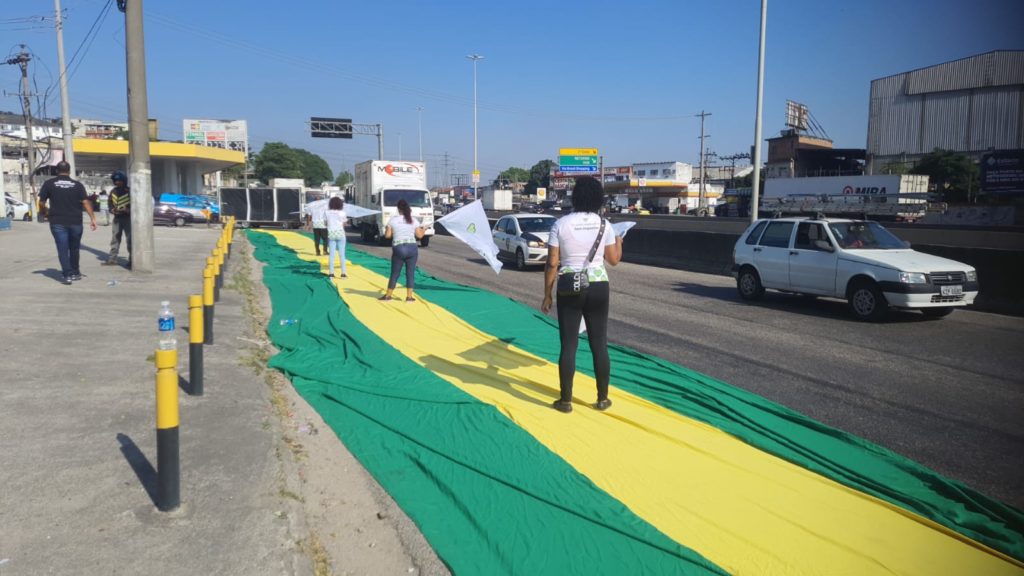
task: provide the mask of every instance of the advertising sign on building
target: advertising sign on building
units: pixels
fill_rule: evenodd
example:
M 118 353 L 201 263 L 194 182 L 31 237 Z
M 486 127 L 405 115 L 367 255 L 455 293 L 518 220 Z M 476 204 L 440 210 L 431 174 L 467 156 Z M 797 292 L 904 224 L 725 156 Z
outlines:
M 237 120 L 233 121 L 219 120 L 185 119 L 183 123 L 183 142 L 187 144 L 194 144 L 244 152 L 248 153 L 247 130 L 247 124 L 245 120 Z

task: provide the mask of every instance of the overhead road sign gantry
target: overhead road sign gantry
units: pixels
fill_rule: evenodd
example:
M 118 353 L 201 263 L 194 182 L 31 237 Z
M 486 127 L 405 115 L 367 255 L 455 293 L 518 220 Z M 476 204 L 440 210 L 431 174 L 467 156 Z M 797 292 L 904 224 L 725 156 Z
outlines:
M 311 136 L 325 138 L 342 138 L 351 139 L 353 132 L 352 119 L 315 117 L 311 117 L 310 122 Z

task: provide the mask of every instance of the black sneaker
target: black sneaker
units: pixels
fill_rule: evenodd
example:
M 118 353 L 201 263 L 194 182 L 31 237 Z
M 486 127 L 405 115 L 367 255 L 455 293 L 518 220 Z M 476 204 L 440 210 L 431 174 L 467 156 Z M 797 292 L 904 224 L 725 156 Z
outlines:
M 82 275 L 80 274 L 73 274 L 69 277 L 71 281 L 78 281 L 82 280 Z
M 71 277 L 67 276 L 63 276 L 61 282 L 65 285 L 71 285 L 72 281 Z

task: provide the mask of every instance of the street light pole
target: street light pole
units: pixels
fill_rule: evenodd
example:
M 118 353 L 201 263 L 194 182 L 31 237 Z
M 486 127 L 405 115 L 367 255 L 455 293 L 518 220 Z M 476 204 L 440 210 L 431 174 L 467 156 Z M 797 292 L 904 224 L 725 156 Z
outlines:
M 422 116 L 423 106 L 417 106 L 416 109 L 418 113 L 418 135 L 419 157 L 419 161 L 422 162 L 423 160 L 422 137 Z
M 765 38 L 766 32 L 767 0 L 762 0 L 761 5 L 759 52 L 757 88 L 755 131 L 755 141 L 752 161 L 753 165 L 751 200 L 751 222 L 758 220 L 758 211 L 760 176 L 761 142 L 762 114 L 762 104 L 764 77 Z
M 478 198 L 479 174 L 477 162 L 478 158 L 477 121 L 477 62 L 485 58 L 477 54 L 472 54 L 465 57 L 473 61 L 473 94 L 474 146 L 473 174 L 472 178 L 473 182 L 474 196 L 474 200 Z

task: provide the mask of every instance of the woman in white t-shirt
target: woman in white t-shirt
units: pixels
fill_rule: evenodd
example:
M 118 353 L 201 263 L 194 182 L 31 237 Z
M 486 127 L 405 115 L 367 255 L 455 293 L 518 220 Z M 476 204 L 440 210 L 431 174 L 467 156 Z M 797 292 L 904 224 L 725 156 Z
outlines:
M 335 254 L 340 254 L 341 278 L 346 278 L 346 240 L 345 225 L 347 221 L 347 217 L 343 207 L 343 200 L 339 197 L 331 197 L 324 218 L 326 229 L 329 263 L 329 276 L 334 277 Z
M 418 219 L 412 217 L 410 207 L 406 199 L 400 199 L 397 204 L 398 214 L 392 217 L 387 224 L 384 237 L 392 240 L 391 274 L 389 280 L 386 293 L 378 299 L 386 301 L 391 299 L 401 270 L 404 264 L 406 275 L 406 302 L 414 302 L 414 276 L 418 254 L 417 241 L 423 237 L 424 229 Z
M 586 271 L 590 286 L 581 294 L 570 295 L 558 294 L 557 308 L 561 346 L 559 361 L 560 398 L 552 404 L 555 409 L 567 413 L 572 411 L 572 392 L 581 317 L 585 320 L 592 354 L 597 390 L 596 408 L 603 411 L 612 405 L 608 395 L 610 375 L 610 362 L 607 347 L 607 327 L 610 291 L 605 264 L 615 266 L 622 258 L 622 237 L 615 234 L 610 223 L 599 214 L 605 200 L 601 183 L 592 177 L 581 177 L 576 180 L 572 196 L 573 212 L 557 220 L 550 232 L 542 311 L 546 313 L 552 308 L 552 293 L 560 273 Z M 587 261 L 592 249 L 594 257 Z

